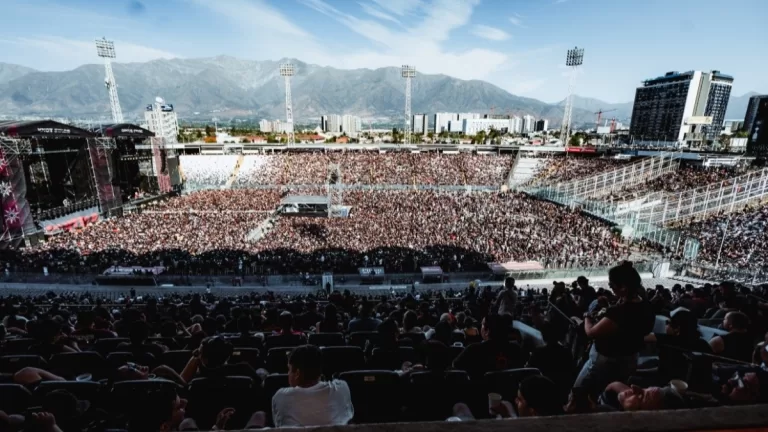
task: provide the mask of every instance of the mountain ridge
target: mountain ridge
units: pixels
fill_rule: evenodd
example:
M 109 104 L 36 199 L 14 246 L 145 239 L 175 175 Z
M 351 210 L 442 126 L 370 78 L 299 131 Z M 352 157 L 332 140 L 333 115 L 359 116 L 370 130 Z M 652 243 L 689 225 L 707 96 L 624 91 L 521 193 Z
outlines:
M 324 114 L 353 114 L 369 118 L 402 118 L 404 86 L 397 67 L 379 68 L 340 69 L 310 64 L 294 59 L 253 61 L 226 55 L 221 56 L 190 59 L 159 59 L 141 63 L 113 63 L 122 108 L 127 119 L 140 119 L 145 106 L 160 96 L 174 105 L 182 119 L 219 117 L 282 118 L 284 114 L 284 83 L 278 72 L 279 63 L 293 62 L 297 72 L 292 81 L 294 113 L 298 121 L 315 119 Z M 110 112 L 108 99 L 103 84 L 103 64 L 86 64 L 69 71 L 46 72 L 8 63 L 0 63 L 0 111 L 13 115 L 101 117 L 106 119 Z M 412 84 L 412 112 L 417 113 L 454 112 L 489 112 L 491 107 L 496 107 L 496 113 L 533 116 L 548 119 L 551 127 L 558 127 L 562 119 L 564 101 L 551 104 L 532 98 L 515 95 L 491 83 L 480 80 L 463 80 L 442 74 L 419 74 Z M 632 102 L 608 103 L 597 99 L 574 95 L 573 123 L 575 127 L 594 125 L 597 110 L 617 110 L 603 115 L 627 123 L 631 117 Z M 745 109 L 751 92 L 731 99 L 726 117 L 734 118 L 732 112 Z

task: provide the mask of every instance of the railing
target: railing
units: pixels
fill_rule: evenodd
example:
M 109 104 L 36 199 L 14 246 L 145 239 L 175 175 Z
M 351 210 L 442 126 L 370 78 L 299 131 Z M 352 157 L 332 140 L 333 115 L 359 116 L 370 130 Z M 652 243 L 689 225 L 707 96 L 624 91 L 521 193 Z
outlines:
M 362 191 L 369 190 L 412 190 L 454 192 L 496 192 L 500 190 L 500 186 L 466 185 L 426 185 L 392 184 L 378 184 L 374 185 L 362 184 L 344 184 L 338 185 L 341 189 L 351 191 L 358 190 Z M 253 184 L 238 184 L 236 183 L 231 186 L 235 189 L 255 189 L 266 190 L 270 189 L 287 190 L 310 190 L 315 189 L 320 193 L 324 193 L 326 184 L 297 184 L 275 185 Z
M 674 152 L 666 152 L 657 156 L 643 159 L 632 164 L 604 173 L 565 183 L 560 183 L 544 187 L 528 189 L 528 192 L 543 198 L 559 202 L 565 199 L 580 201 L 589 198 L 599 198 L 621 190 L 629 186 L 637 185 L 678 169 L 680 153 Z

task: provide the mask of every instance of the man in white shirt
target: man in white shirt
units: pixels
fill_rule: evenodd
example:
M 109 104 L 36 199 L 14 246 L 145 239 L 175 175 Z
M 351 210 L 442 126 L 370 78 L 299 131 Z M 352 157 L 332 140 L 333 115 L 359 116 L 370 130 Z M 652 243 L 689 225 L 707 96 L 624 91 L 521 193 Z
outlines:
M 318 426 L 331 425 L 345 425 L 353 418 L 354 412 L 349 388 L 346 382 L 340 380 L 320 381 L 322 366 L 322 356 L 319 348 L 312 345 L 304 345 L 294 349 L 289 357 L 288 368 L 289 388 L 280 389 L 272 399 L 272 408 L 274 427 Z

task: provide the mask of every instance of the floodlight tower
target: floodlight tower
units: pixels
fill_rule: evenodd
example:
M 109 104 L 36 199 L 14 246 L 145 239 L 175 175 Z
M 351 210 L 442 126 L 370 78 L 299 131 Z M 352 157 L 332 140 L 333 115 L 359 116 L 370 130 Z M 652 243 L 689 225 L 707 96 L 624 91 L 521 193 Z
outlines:
M 113 121 L 116 123 L 123 123 L 123 116 L 120 105 L 117 91 L 117 87 L 110 60 L 116 58 L 114 43 L 103 38 L 95 40 L 98 56 L 103 58 L 105 63 L 105 85 L 108 89 Z
M 412 80 L 415 76 L 415 66 L 403 65 L 401 69 L 401 77 L 405 79 L 406 83 L 405 96 L 405 123 L 403 140 L 405 144 L 411 144 L 411 122 L 412 118 L 411 109 L 411 90 Z
M 293 118 L 291 88 L 290 82 L 295 73 L 294 65 L 289 63 L 281 64 L 279 69 L 280 75 L 284 77 L 285 81 L 286 128 L 287 136 L 287 145 L 291 146 L 295 145 L 295 140 Z
M 560 133 L 560 137 L 564 145 L 567 146 L 571 129 L 572 101 L 574 82 L 576 74 L 576 69 L 583 64 L 584 49 L 582 49 L 575 47 L 567 51 L 566 66 L 570 68 L 570 72 L 568 93 L 564 110 L 564 115 Z

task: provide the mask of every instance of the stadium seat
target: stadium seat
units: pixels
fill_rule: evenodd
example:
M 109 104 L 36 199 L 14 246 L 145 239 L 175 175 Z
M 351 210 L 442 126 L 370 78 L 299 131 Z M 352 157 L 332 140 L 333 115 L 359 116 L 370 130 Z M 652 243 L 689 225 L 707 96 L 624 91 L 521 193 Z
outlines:
M 323 368 L 323 373 L 328 380 L 335 374 L 350 371 L 365 369 L 365 359 L 364 354 L 361 348 L 354 346 L 345 346 L 341 347 L 321 347 Z
M 484 385 L 485 389 L 484 393 L 497 393 L 502 395 L 503 400 L 512 401 L 517 397 L 520 382 L 529 376 L 540 375 L 540 371 L 535 368 L 521 368 L 517 369 L 511 369 L 500 371 L 487 372 L 484 376 Z
M 95 351 L 104 356 L 114 351 L 116 351 L 117 347 L 120 343 L 130 343 L 130 340 L 127 338 L 104 338 L 96 341 L 94 345 Z
M 199 427 L 208 430 L 214 425 L 217 415 L 223 408 L 235 408 L 235 413 L 228 424 L 228 428 L 235 429 L 243 427 L 255 409 L 253 401 L 263 399 L 261 386 L 256 386 L 250 377 L 233 377 L 197 378 L 191 381 L 188 386 L 188 398 L 187 413 L 197 421 Z
M 251 337 L 243 337 L 238 336 L 234 337 L 227 337 L 226 339 L 236 348 L 255 348 L 260 350 L 264 350 L 264 343 L 262 338 L 253 336 Z
M 3 355 L 19 355 L 26 354 L 29 347 L 33 345 L 36 341 L 30 338 L 23 338 L 19 339 L 11 339 L 7 340 L 3 346 L 1 351 Z
M 263 366 L 262 359 L 260 354 L 260 350 L 256 348 L 249 348 L 239 347 L 234 349 L 230 358 L 229 363 L 237 364 L 243 362 L 248 364 L 255 369 L 261 368 Z
M 379 336 L 378 332 L 362 332 L 354 332 L 349 335 L 349 345 L 358 347 L 365 348 L 366 342 L 370 340 L 374 344 L 379 341 Z
M 74 378 L 81 374 L 88 373 L 92 375 L 94 379 L 105 378 L 108 366 L 104 358 L 96 352 L 76 352 L 74 353 L 65 353 L 55 354 L 51 359 L 49 363 L 51 372 L 55 373 L 66 378 Z
M 353 421 L 359 423 L 395 422 L 400 420 L 402 398 L 401 391 L 401 378 L 396 372 L 388 371 L 381 371 L 366 370 L 345 372 L 340 375 L 340 379 L 345 381 L 349 386 L 355 413 Z
M 342 333 L 313 333 L 309 335 L 308 343 L 319 347 L 340 346 L 345 346 L 346 344 Z
M 267 356 L 265 368 L 271 373 L 287 373 L 288 369 L 288 358 L 294 347 L 278 347 L 269 349 Z
M 0 384 L 0 410 L 4 411 L 7 414 L 18 414 L 23 413 L 32 402 L 32 394 L 28 389 L 21 385 L 17 384 Z
M 113 352 L 107 355 L 106 360 L 110 368 L 114 370 L 124 365 L 130 361 L 139 365 L 145 366 L 152 368 L 157 365 L 157 361 L 153 355 L 149 353 L 141 353 L 141 355 L 137 356 L 130 352 Z
M 271 374 L 266 377 L 263 382 L 264 394 L 267 401 L 271 404 L 272 398 L 276 392 L 280 389 L 289 387 L 288 375 L 284 373 L 280 374 Z
M 154 379 L 152 380 L 135 380 L 118 382 L 113 385 L 110 395 L 109 400 L 110 411 L 123 414 L 128 412 L 136 400 L 139 400 L 152 391 L 156 391 L 165 387 L 171 387 L 178 390 L 182 387 L 172 381 L 161 379 Z
M 409 381 L 405 393 L 407 401 L 407 419 L 421 421 L 439 421 L 444 420 L 452 415 L 452 408 L 456 403 L 464 401 L 469 389 L 469 375 L 463 371 L 447 371 L 443 372 L 425 371 L 423 372 L 412 372 L 409 377 Z
M 71 393 L 80 400 L 86 400 L 97 404 L 102 396 L 102 391 L 104 387 L 100 382 L 86 381 L 43 381 L 35 389 L 33 395 L 36 403 L 41 404 L 45 395 L 54 390 L 65 390 Z
M 169 366 L 178 373 L 181 373 L 188 362 L 192 355 L 192 351 L 186 350 L 177 350 L 173 351 L 168 351 L 162 354 L 160 361 L 160 364 Z
M 0 372 L 5 373 L 15 373 L 26 367 L 35 367 L 45 369 L 47 364 L 42 357 L 35 355 L 8 355 L 6 356 L 0 357 Z
M 275 335 L 267 337 L 265 343 L 265 348 L 269 350 L 270 349 L 278 347 L 294 347 L 302 345 L 307 343 L 306 338 L 302 335 L 298 335 L 289 334 L 285 335 Z
M 379 348 L 375 348 L 372 353 L 371 357 L 368 362 L 368 369 L 391 370 L 399 370 L 404 362 L 408 362 L 415 363 L 417 358 L 415 349 L 411 347 L 400 346 L 396 351 L 386 350 Z

